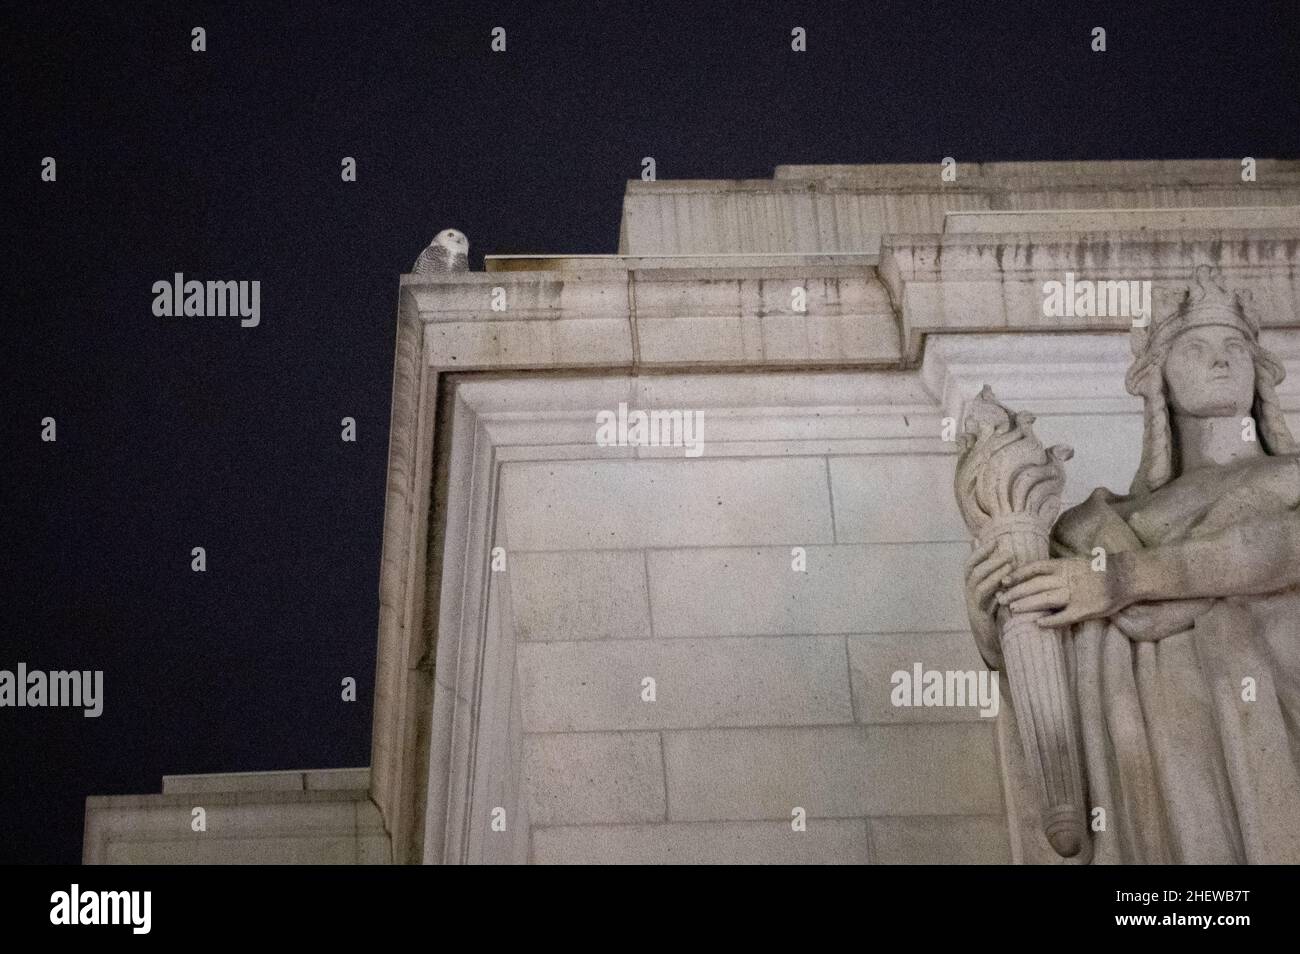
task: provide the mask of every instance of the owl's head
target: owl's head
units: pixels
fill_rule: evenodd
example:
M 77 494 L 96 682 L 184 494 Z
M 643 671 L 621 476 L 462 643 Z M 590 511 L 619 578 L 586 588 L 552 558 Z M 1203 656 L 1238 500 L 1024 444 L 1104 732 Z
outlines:
M 469 245 L 467 237 L 457 229 L 445 229 L 435 236 L 433 243 L 447 249 L 452 252 L 467 255 Z

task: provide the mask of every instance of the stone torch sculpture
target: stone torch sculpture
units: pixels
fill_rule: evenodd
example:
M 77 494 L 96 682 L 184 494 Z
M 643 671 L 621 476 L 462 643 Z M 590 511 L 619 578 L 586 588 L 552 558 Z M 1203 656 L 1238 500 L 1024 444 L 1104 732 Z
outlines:
M 1059 513 L 1064 474 L 1062 463 L 1072 457 L 1072 448 L 1058 445 L 1046 450 L 1032 431 L 1033 415 L 1012 412 L 997 402 L 987 384 L 968 407 L 963 425 L 955 485 L 957 501 L 966 524 L 981 545 L 996 539 L 999 550 L 1012 556 L 1017 566 L 1049 557 L 1049 533 Z M 1077 721 L 1061 632 L 1037 625 L 1044 612 L 1012 613 L 1002 606 L 997 618 L 1004 673 L 1009 683 L 1027 769 L 1036 789 L 1047 840 L 1061 857 L 1074 857 L 1084 846 L 1086 838 L 1083 781 Z

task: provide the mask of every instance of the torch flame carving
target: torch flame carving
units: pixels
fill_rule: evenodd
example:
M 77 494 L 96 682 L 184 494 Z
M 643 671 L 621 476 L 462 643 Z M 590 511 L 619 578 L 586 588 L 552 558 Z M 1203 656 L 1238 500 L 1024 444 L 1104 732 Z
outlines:
M 1049 532 L 1059 513 L 1064 479 L 1063 462 L 1071 458 L 1073 449 L 1060 445 L 1045 449 L 1032 430 L 1033 415 L 1013 412 L 997 402 L 988 385 L 967 407 L 955 480 L 957 502 L 966 524 L 981 544 L 995 538 L 1000 551 L 1012 555 L 1016 566 L 1049 557 Z M 1077 720 L 1061 631 L 1038 626 L 1042 611 L 1013 613 L 1003 606 L 998 611 L 998 626 L 1006 676 L 1011 689 L 1026 764 L 1039 798 L 1045 834 L 1053 849 L 1062 857 L 1075 857 L 1085 845 L 1084 794 Z

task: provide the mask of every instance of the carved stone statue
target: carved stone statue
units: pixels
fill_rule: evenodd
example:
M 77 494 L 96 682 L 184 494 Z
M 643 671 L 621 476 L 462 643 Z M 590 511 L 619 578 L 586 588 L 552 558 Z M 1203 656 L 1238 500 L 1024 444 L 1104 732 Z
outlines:
M 1062 516 L 1051 532 L 1051 559 L 1029 559 L 983 534 L 967 566 L 966 595 L 972 629 L 983 657 L 1013 684 L 1004 737 L 1022 740 L 1003 749 L 1011 795 L 1024 822 L 1019 833 L 1024 861 L 1051 861 L 1066 857 L 1097 863 L 1298 863 L 1300 850 L 1300 458 L 1275 394 L 1285 370 L 1259 343 L 1259 326 L 1246 296 L 1225 291 L 1203 267 L 1176 307 L 1136 333 L 1127 389 L 1143 398 L 1145 423 L 1141 464 L 1127 497 L 1101 489 Z M 1069 770 L 1068 728 L 1045 720 L 1044 712 L 1058 721 L 1077 720 L 1090 837 L 1075 851 L 1061 823 L 1049 782 Z M 1009 622 L 1025 617 L 1060 650 L 1064 673 L 1029 668 L 1029 704 L 1014 687 L 1017 673 L 1007 653 Z M 980 483 L 960 473 L 980 440 L 980 418 L 988 406 L 968 418 L 968 446 L 959 466 L 958 496 L 969 521 L 979 502 L 962 498 Z M 1060 748 L 1043 742 L 1043 731 L 1060 733 Z M 1067 697 L 1053 712 L 1054 691 Z
M 1032 432 L 1033 415 L 1015 414 L 996 402 L 987 385 L 967 409 L 961 454 L 956 469 L 956 495 L 966 523 L 978 540 L 973 559 L 981 564 L 993 558 L 995 566 L 1021 567 L 1048 557 L 1050 532 L 1059 512 L 1064 476 L 1063 462 L 1073 454 L 1069 447 L 1044 448 Z M 988 652 L 997 656 L 1007 676 L 1015 705 L 1020 714 L 1019 739 L 1048 842 L 1061 857 L 1073 857 L 1083 849 L 1086 838 L 1080 748 L 1065 645 L 1039 623 L 1045 612 L 998 607 L 996 624 L 997 638 L 988 637 Z M 987 576 L 981 584 L 989 594 L 1000 578 Z

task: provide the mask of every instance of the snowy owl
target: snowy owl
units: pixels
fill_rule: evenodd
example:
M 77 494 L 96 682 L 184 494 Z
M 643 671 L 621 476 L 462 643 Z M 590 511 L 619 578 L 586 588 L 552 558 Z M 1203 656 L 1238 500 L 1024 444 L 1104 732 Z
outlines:
M 468 270 L 468 239 L 463 233 L 455 229 L 445 229 L 437 234 L 428 247 L 424 249 L 417 259 L 412 270 L 414 274 L 423 276 Z

